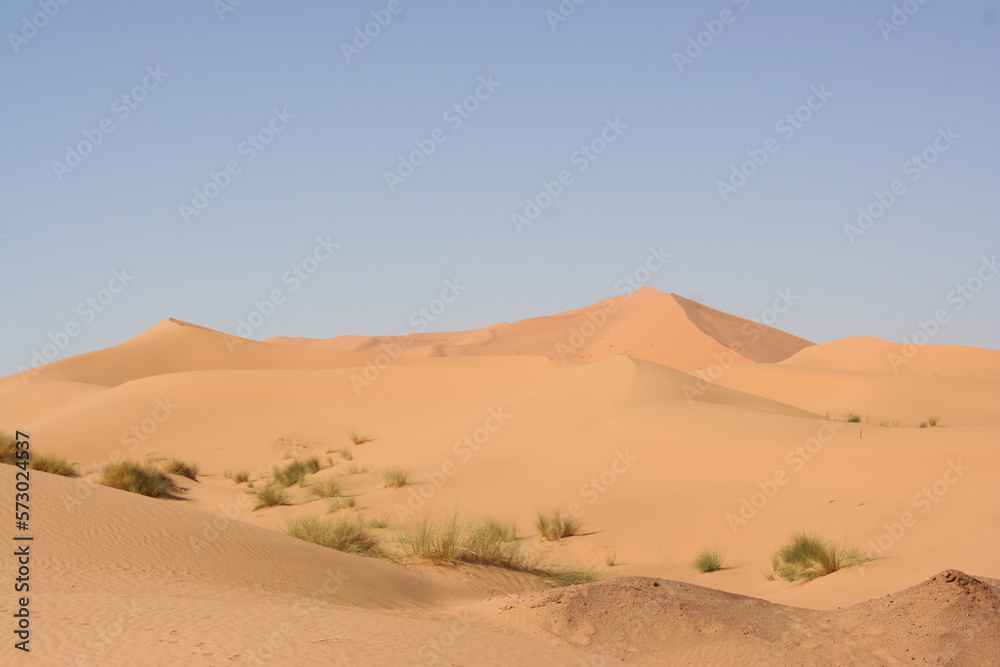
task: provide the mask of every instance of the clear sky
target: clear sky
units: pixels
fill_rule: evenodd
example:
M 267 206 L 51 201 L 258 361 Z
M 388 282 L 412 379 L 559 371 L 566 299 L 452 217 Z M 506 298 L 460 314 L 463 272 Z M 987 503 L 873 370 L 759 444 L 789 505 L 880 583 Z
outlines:
M 853 0 L 820 3 L 786 0 L 458 2 L 419 0 L 338 2 L 5 0 L 1 6 L 3 122 L 0 231 L 1 375 L 13 372 L 50 342 L 61 358 L 122 342 L 170 316 L 235 334 L 245 318 L 252 338 L 413 332 L 414 315 L 445 293 L 453 302 L 421 325 L 435 331 L 474 328 L 588 305 L 643 283 L 740 316 L 765 318 L 781 329 L 818 342 L 862 334 L 899 342 L 939 315 L 931 342 L 1000 348 L 1000 284 L 992 258 L 1000 251 L 998 167 L 1000 152 L 1000 2 Z M 777 298 L 784 314 L 768 313 Z

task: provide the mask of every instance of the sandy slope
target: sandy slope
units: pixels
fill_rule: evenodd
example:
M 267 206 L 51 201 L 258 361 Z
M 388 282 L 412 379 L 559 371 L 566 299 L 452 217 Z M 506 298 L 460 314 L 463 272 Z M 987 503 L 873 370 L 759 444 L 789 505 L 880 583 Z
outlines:
M 597 361 L 619 355 L 646 360 L 686 371 L 717 363 L 775 362 L 812 345 L 807 341 L 752 321 L 732 316 L 673 294 L 663 294 L 646 286 L 628 295 L 611 298 L 589 307 L 512 323 L 506 323 L 471 331 L 436 333 L 414 333 L 406 337 L 392 336 L 376 337 L 344 336 L 325 340 L 279 337 L 269 341 L 288 345 L 378 353 L 397 345 L 404 356 L 517 355 L 536 355 L 560 361 Z
M 62 665 L 136 602 L 140 608 L 113 653 L 89 654 L 83 664 L 244 664 L 277 619 L 291 618 L 292 630 L 282 631 L 282 664 L 309 664 L 335 656 L 349 664 L 429 664 L 418 652 L 457 621 L 465 623 L 459 640 L 435 664 L 582 664 L 588 645 L 547 635 L 524 640 L 524 630 L 481 615 L 471 625 L 458 616 L 483 597 L 543 586 L 531 577 L 487 570 L 411 569 L 330 552 L 289 538 L 279 531 L 289 517 L 322 512 L 325 505 L 292 486 L 295 505 L 250 512 L 245 487 L 223 477 L 226 470 L 246 469 L 257 479 L 286 457 L 320 456 L 327 464 L 316 478 L 340 478 L 359 508 L 341 513 L 390 519 L 385 541 L 428 514 L 493 515 L 517 521 L 524 546 L 549 558 L 598 568 L 604 578 L 642 576 L 682 581 L 793 607 L 775 614 L 774 629 L 790 617 L 826 619 L 809 631 L 861 643 L 833 617 L 809 615 L 896 593 L 949 568 L 1000 578 L 1000 488 L 995 482 L 1000 463 L 1000 352 L 930 345 L 913 351 L 870 338 L 812 345 L 777 331 L 750 327 L 740 355 L 727 347 L 739 342 L 747 322 L 676 297 L 643 289 L 608 312 L 601 306 L 462 334 L 444 334 L 422 353 L 416 343 L 396 359 L 379 350 L 380 340 L 357 338 L 283 345 L 248 341 L 170 319 L 116 347 L 58 361 L 31 374 L 0 379 L 0 429 L 29 431 L 36 450 L 67 455 L 87 470 L 117 457 L 178 456 L 201 464 L 200 481 L 181 480 L 181 500 L 154 500 L 39 474 L 40 593 L 38 647 Z M 761 576 L 771 554 L 794 530 L 810 530 L 881 559 L 798 587 Z M 582 533 L 557 544 L 539 542 L 531 525 L 537 512 L 555 507 L 575 511 L 584 523 Z M 324 598 L 320 609 L 297 619 L 296 606 L 340 566 L 351 571 L 351 579 Z M 598 311 L 608 320 L 562 364 L 554 347 Z M 688 563 L 704 547 L 720 547 L 728 567 L 703 576 Z M 401 489 L 382 489 L 378 470 L 406 468 L 414 483 Z M 680 643 L 641 644 L 634 664 L 650 664 Z M 213 518 L 226 528 L 205 550 L 194 552 L 189 537 L 209 534 Z M 699 608 L 732 607 L 735 597 L 696 591 Z M 612 594 L 606 615 L 628 614 L 629 585 Z M 705 645 L 686 644 L 691 664 L 717 664 Z M 915 613 L 933 614 L 932 596 L 914 597 Z M 756 645 L 723 632 L 738 656 Z M 931 638 L 921 652 L 944 650 L 953 637 Z M 347 438 L 354 429 L 375 439 L 357 446 Z M 937 428 L 915 428 L 931 415 L 941 418 Z M 3 496 L 10 494 L 9 469 L 3 468 Z M 846 412 L 862 414 L 862 423 L 844 423 Z M 347 474 L 354 464 L 374 472 Z

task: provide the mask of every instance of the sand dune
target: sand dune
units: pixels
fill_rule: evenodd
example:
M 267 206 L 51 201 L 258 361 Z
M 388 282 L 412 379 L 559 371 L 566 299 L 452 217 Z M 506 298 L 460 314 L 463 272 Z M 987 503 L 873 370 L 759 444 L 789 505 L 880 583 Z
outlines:
M 779 361 L 812 344 L 762 324 L 729 315 L 673 294 L 663 294 L 646 286 L 628 295 L 611 298 L 593 306 L 513 323 L 507 323 L 472 331 L 436 333 L 416 333 L 404 338 L 397 336 L 372 337 L 344 336 L 325 340 L 277 337 L 268 341 L 282 344 L 373 353 L 398 344 L 403 355 L 423 356 L 494 355 L 536 355 L 563 362 L 574 361 L 592 362 L 619 355 L 650 361 L 686 371 L 727 360 L 737 363 Z
M 83 481 L 36 473 L 39 558 L 38 649 L 58 664 L 71 664 L 82 644 L 86 664 L 249 665 L 279 619 L 292 619 L 271 648 L 282 664 L 581 664 L 601 658 L 632 664 L 739 664 L 779 650 L 773 664 L 876 664 L 913 661 L 868 639 L 862 628 L 876 621 L 919 659 L 977 665 L 959 609 L 977 618 L 993 590 L 956 574 L 921 583 L 946 569 L 1000 578 L 1000 488 L 994 483 L 1000 464 L 1000 376 L 996 351 L 947 346 L 907 349 L 870 338 L 815 344 L 647 288 L 592 307 L 468 332 L 420 335 L 395 351 L 393 337 L 256 342 L 170 319 L 117 346 L 55 362 L 34 372 L 0 379 L 0 429 L 29 431 L 36 451 L 69 456 L 87 473 Z M 358 558 L 295 540 L 280 532 L 290 518 L 326 512 L 305 486 L 286 489 L 294 504 L 251 511 L 246 488 L 223 475 L 242 468 L 263 486 L 275 466 L 314 455 L 323 465 L 311 480 L 337 479 L 356 506 L 337 515 L 389 521 L 378 533 L 388 547 L 419 521 L 457 510 L 464 517 L 495 516 L 516 522 L 520 546 L 547 561 L 596 568 L 603 580 L 587 588 L 531 594 L 547 586 L 533 575 L 479 567 L 458 569 Z M 809 531 L 878 559 L 799 586 L 763 577 L 772 553 L 796 530 Z M 155 500 L 87 483 L 107 460 L 175 456 L 201 464 L 198 482 L 177 477 L 178 500 Z M 559 507 L 580 517 L 581 532 L 559 542 L 542 542 L 533 527 L 537 512 Z M 724 552 L 726 568 L 702 575 L 689 562 L 707 546 Z M 936 630 L 917 635 L 877 604 L 901 606 Z M 384 489 L 379 475 L 390 466 L 409 471 L 410 485 Z M 95 634 L 117 623 L 129 628 L 103 650 Z M 679 626 L 671 635 L 652 630 L 643 617 Z M 331 570 L 350 577 L 331 591 L 322 583 Z M 953 596 L 956 587 L 977 592 L 978 601 Z M 11 468 L 1 468 L 3 487 L 11 490 Z M 371 441 L 353 445 L 350 433 L 370 435 Z M 448 650 L 428 646 L 451 635 Z M 938 427 L 916 427 L 935 415 Z M 893 353 L 910 357 L 893 366 Z

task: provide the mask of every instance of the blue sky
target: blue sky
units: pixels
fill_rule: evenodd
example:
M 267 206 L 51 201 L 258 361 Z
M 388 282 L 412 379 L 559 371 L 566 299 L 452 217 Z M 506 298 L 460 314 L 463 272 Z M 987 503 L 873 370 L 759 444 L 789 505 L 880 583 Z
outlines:
M 397 333 L 412 330 L 411 317 L 457 279 L 461 292 L 428 327 L 433 331 L 472 328 L 580 307 L 617 294 L 623 275 L 743 317 L 762 317 L 782 291 L 795 297 L 773 325 L 816 342 L 866 334 L 896 341 L 912 337 L 929 318 L 945 313 L 930 342 L 1000 348 L 1000 284 L 991 260 L 998 251 L 1000 112 L 1000 2 L 848 1 L 836 3 L 742 0 L 682 3 L 571 1 L 484 3 L 420 1 L 266 3 L 260 0 L 180 0 L 172 3 L 9 0 L 0 9 L 5 125 L 0 176 L 4 205 L 0 223 L 1 375 L 13 372 L 49 343 L 60 358 L 122 342 L 170 316 L 231 333 L 257 309 L 251 337 Z M 656 271 L 645 271 L 652 248 L 671 257 Z M 856 229 L 859 207 L 881 215 Z

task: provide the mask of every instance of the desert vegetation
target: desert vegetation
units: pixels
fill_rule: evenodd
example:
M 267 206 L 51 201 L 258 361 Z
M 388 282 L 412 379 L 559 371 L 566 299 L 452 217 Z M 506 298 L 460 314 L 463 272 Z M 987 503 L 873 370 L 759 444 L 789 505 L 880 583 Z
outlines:
M 101 469 L 98 483 L 109 487 L 156 498 L 165 498 L 173 496 L 173 492 L 178 490 L 166 473 L 160 468 L 152 464 L 125 460 L 108 463 Z
M 797 533 L 792 536 L 787 544 L 779 549 L 772 557 L 770 579 L 776 575 L 790 582 L 807 582 L 848 567 L 860 566 L 872 560 L 862 555 L 858 549 L 842 547 L 813 535 Z
M 695 569 L 703 573 L 713 572 L 722 568 L 723 562 L 723 557 L 720 551 L 716 549 L 705 549 L 699 553 L 691 563 Z
M 572 536 L 578 533 L 581 526 L 579 520 L 570 515 L 564 515 L 561 510 L 557 509 L 547 513 L 539 512 L 536 518 L 535 526 L 541 539 L 549 541 L 557 541 L 563 538 Z

